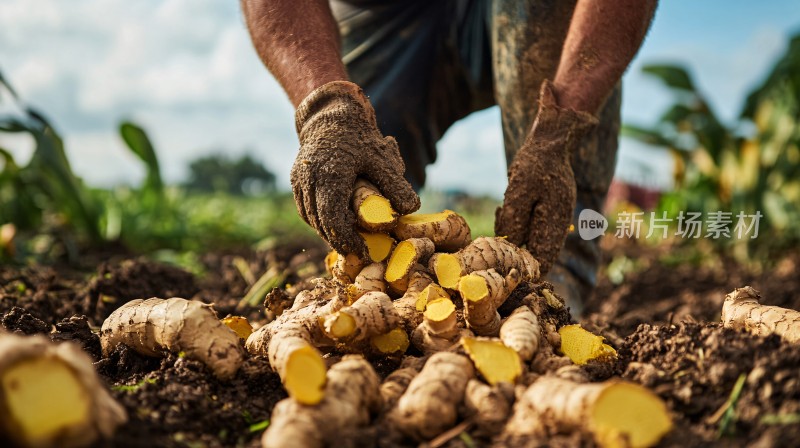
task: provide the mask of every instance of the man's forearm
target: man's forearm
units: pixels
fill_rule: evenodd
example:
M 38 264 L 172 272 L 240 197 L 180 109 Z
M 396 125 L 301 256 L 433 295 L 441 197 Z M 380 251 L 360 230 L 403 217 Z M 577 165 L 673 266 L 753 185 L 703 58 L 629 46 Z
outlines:
M 579 0 L 573 16 L 554 83 L 560 106 L 591 113 L 596 113 L 610 94 L 641 45 L 655 11 L 657 0 Z
M 340 57 L 340 43 L 338 30 L 327 0 L 241 0 L 244 15 L 255 49 L 266 66 L 283 87 L 295 107 L 312 91 L 322 85 L 332 81 L 347 80 L 346 71 Z

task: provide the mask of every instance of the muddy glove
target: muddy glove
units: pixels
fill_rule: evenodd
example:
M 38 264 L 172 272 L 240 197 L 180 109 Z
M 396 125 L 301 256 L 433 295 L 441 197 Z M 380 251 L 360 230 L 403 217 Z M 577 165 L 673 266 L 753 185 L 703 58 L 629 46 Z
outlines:
M 334 81 L 317 88 L 306 97 L 296 111 L 296 126 L 301 147 L 291 171 L 291 183 L 297 207 L 302 219 L 339 253 L 367 255 L 365 242 L 356 231 L 356 217 L 350 206 L 356 178 L 361 177 L 373 182 L 399 214 L 410 214 L 420 207 L 420 199 L 403 176 L 405 167 L 397 144 L 393 137 L 384 137 L 378 129 L 374 111 L 368 99 L 357 85 L 346 81 Z
M 589 114 L 557 106 L 552 84 L 544 80 L 540 92 L 538 113 L 531 130 L 524 143 L 515 156 L 508 172 L 509 180 L 502 207 L 498 208 L 496 215 L 495 232 L 497 236 L 507 236 L 510 241 L 518 245 L 526 245 L 528 249 L 541 264 L 541 275 L 546 274 L 556 259 L 564 243 L 572 219 L 576 198 L 576 185 L 570 160 L 584 138 L 597 124 L 597 119 Z

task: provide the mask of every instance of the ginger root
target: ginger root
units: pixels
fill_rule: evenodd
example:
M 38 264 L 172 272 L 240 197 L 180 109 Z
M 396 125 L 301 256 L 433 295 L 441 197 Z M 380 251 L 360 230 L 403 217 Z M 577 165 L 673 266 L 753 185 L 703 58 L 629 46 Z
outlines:
M 500 332 L 501 318 L 497 310 L 505 301 L 520 282 L 519 272 L 512 268 L 505 278 L 493 269 L 484 271 L 477 271 L 460 278 L 458 285 L 458 290 L 464 302 L 465 308 L 465 318 L 469 329 L 481 336 L 496 336 Z
M 499 335 L 504 344 L 516 351 L 522 361 L 526 362 L 530 361 L 538 350 L 541 336 L 541 328 L 536 314 L 527 306 L 523 305 L 515 309 L 503 323 L 500 328 Z
M 381 354 L 386 355 L 401 354 L 406 352 L 410 344 L 408 334 L 402 328 L 398 327 L 393 329 L 386 333 L 376 335 L 370 338 L 371 348 Z
M 104 322 L 101 329 L 101 345 L 105 357 L 118 345 L 123 344 L 146 356 L 162 356 L 167 352 L 177 353 L 184 352 L 187 357 L 201 361 L 209 367 L 217 377 L 223 380 L 233 378 L 244 360 L 244 352 L 240 346 L 238 335 L 219 320 L 211 305 L 179 298 L 162 299 L 152 298 L 145 300 L 133 300 L 114 311 Z
M 470 336 L 473 334 L 467 330 L 463 330 L 458 327 L 455 305 L 448 299 L 438 299 L 430 303 L 423 314 L 423 321 L 412 333 L 412 344 L 426 355 L 446 350 L 455 345 L 462 336 Z
M 385 280 L 396 290 L 403 292 L 407 289 L 407 283 L 412 270 L 418 263 L 424 264 L 434 251 L 434 246 L 430 239 L 424 238 L 413 238 L 401 242 L 397 244 L 390 257 L 386 269 Z M 405 283 L 405 287 L 401 285 Z
M 380 380 L 371 365 L 358 355 L 348 355 L 332 366 L 328 372 L 323 400 L 314 406 L 307 405 L 288 398 L 281 401 L 276 405 L 272 413 L 269 426 L 261 438 L 262 446 L 272 448 L 290 448 L 299 447 L 310 448 L 336 445 L 342 429 L 367 426 L 370 422 L 371 415 L 379 411 L 382 405 L 381 393 L 379 388 Z
M 405 292 L 403 296 L 392 303 L 400 316 L 405 330 L 410 334 L 421 323 L 423 318 L 422 314 L 418 309 L 416 304 L 420 301 L 419 296 L 433 281 L 429 274 L 423 270 L 417 270 L 410 275 L 408 284 Z
M 86 446 L 112 436 L 117 427 L 128 420 L 124 408 L 115 401 L 104 387 L 95 371 L 90 358 L 78 346 L 68 342 L 55 345 L 43 336 L 21 336 L 0 331 L 0 433 L 4 433 L 20 446 L 48 447 L 53 446 L 73 447 Z
M 241 316 L 229 316 L 222 319 L 221 318 L 221 322 L 236 333 L 238 337 L 242 340 L 246 340 L 254 330 L 246 318 Z
M 389 409 L 393 408 L 399 399 L 407 389 L 411 381 L 416 377 L 423 365 L 422 358 L 406 357 L 403 361 L 400 368 L 389 374 L 380 386 L 380 391 L 383 401 L 384 409 Z
M 354 302 L 366 293 L 375 291 L 385 293 L 387 289 L 387 285 L 384 279 L 386 266 L 382 263 L 372 263 L 363 268 L 355 278 L 352 284 L 347 286 L 347 291 L 350 298 L 350 302 Z
M 394 307 L 391 300 L 384 292 L 368 292 L 351 305 L 343 308 L 327 316 L 323 317 L 321 323 L 324 333 L 332 339 L 339 341 L 357 342 L 373 336 L 384 334 L 397 327 L 401 324 L 401 319 Z
M 617 353 L 615 349 L 604 342 L 606 340 L 601 336 L 596 335 L 582 328 L 580 324 L 573 325 L 565 325 L 558 330 L 561 340 L 561 351 L 573 362 L 578 365 L 584 365 L 591 361 L 603 361 L 616 359 Z
M 785 341 L 789 343 L 800 343 L 800 311 L 773 306 L 759 305 L 760 293 L 752 287 L 747 286 L 735 290 L 727 295 L 723 305 L 721 319 L 725 328 L 742 329 L 756 335 L 762 335 L 777 334 Z
M 389 235 L 382 233 L 371 233 L 359 232 L 359 233 L 365 241 L 371 261 L 375 263 L 380 263 L 387 259 L 391 252 L 395 244 L 395 240 Z
M 434 244 L 437 251 L 449 252 L 456 251 L 468 245 L 471 241 L 470 229 L 465 219 L 460 215 L 450 210 L 444 210 L 443 212 L 428 214 L 413 214 L 400 217 L 393 231 L 394 235 L 400 240 L 405 240 L 413 238 L 429 238 Z
M 476 368 L 490 385 L 496 385 L 504 382 L 513 384 L 522 373 L 522 364 L 519 355 L 512 349 L 504 345 L 501 340 L 493 338 L 472 338 L 466 337 L 461 339 L 461 344 L 465 351 L 471 358 Z
M 456 253 L 435 253 L 430 260 L 430 270 L 435 273 L 439 284 L 447 289 L 456 289 L 460 278 L 472 272 L 493 269 L 502 275 L 507 275 L 512 269 L 516 269 L 520 275 L 520 281 L 535 280 L 539 278 L 539 264 L 527 250 L 518 247 L 503 238 L 495 237 L 480 237 Z
M 370 232 L 384 232 L 392 229 L 395 225 L 399 215 L 393 208 L 389 200 L 380 194 L 377 188 L 371 183 L 363 179 L 356 180 L 355 188 L 352 200 L 352 208 L 356 215 L 358 224 L 361 228 Z
M 541 377 L 528 387 L 515 405 L 512 417 L 506 425 L 506 434 L 518 436 L 530 435 L 544 437 L 549 435 L 569 433 L 581 430 L 590 432 L 599 446 L 606 447 L 647 447 L 655 445 L 673 426 L 666 407 L 661 399 L 646 388 L 633 383 L 615 380 L 598 383 L 581 384 L 555 377 Z
M 469 415 L 476 424 L 481 433 L 485 435 L 495 435 L 502 431 L 504 425 L 511 413 L 511 409 L 515 399 L 514 388 L 510 383 L 500 383 L 494 386 L 489 386 L 476 379 L 472 379 L 468 382 L 465 394 L 465 406 Z
M 472 363 L 465 357 L 454 353 L 440 352 L 430 357 L 420 372 L 411 382 L 388 417 L 390 423 L 403 433 L 418 440 L 429 440 L 451 427 L 457 422 L 458 408 L 463 399 L 468 381 L 475 377 Z
M 250 354 L 268 356 L 271 366 L 279 375 L 289 395 L 297 401 L 306 404 L 316 404 L 324 398 L 324 391 L 326 366 L 321 354 L 315 346 L 330 346 L 335 344 L 324 334 L 319 324 L 320 319 L 337 311 L 345 305 L 345 299 L 336 289 L 321 283 L 301 301 L 296 301 L 292 308 L 280 315 L 276 320 L 253 332 L 244 345 Z
M 358 275 L 366 265 L 366 261 L 362 259 L 356 254 L 350 254 L 344 255 L 334 252 L 336 256 L 335 260 L 329 269 L 333 277 L 342 284 L 346 285 L 354 282 Z M 326 263 L 329 262 L 326 258 Z

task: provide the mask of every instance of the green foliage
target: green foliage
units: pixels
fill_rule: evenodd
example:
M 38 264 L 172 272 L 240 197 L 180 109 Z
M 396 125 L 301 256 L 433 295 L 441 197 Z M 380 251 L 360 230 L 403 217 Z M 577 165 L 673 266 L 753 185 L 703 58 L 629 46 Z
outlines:
M 28 134 L 34 141 L 33 155 L 27 165 L 19 166 L 8 151 L 0 149 L 4 169 L 0 175 L 0 223 L 12 223 L 21 231 L 30 231 L 38 229 L 43 225 L 70 228 L 77 237 L 95 243 L 102 239 L 99 225 L 101 211 L 80 179 L 74 175 L 65 153 L 62 139 L 45 117 L 34 109 L 21 105 L 14 91 L 0 74 L 0 90 L 5 90 L 14 102 L 17 110 L 0 115 L 0 132 Z
M 189 190 L 205 192 L 223 191 L 235 195 L 251 195 L 262 192 L 272 192 L 275 188 L 275 175 L 249 155 L 245 155 L 237 160 L 231 160 L 221 155 L 213 155 L 197 159 L 189 164 L 190 176 L 185 186 Z
M 107 190 L 87 188 L 73 173 L 65 153 L 62 139 L 43 116 L 31 109 L 18 107 L 19 111 L 0 115 L 0 132 L 27 133 L 34 139 L 35 149 L 29 164 L 21 167 L 7 150 L 0 147 L 0 226 L 9 222 L 18 236 L 16 243 L 20 251 L 1 247 L 0 254 L 15 253 L 20 260 L 33 255 L 46 257 L 68 253 L 74 260 L 79 246 L 98 246 L 110 241 L 119 241 L 132 250 L 146 253 L 197 269 L 196 252 L 217 248 L 240 247 L 255 244 L 267 237 L 310 237 L 314 234 L 299 218 L 291 194 L 274 192 L 275 176 L 248 156 L 233 162 L 220 158 L 208 158 L 193 165 L 195 178 L 215 179 L 220 172 L 228 185 L 220 190 L 199 188 L 188 191 L 182 188 L 166 187 L 162 179 L 156 149 L 144 130 L 132 122 L 123 122 L 119 128 L 120 136 L 130 150 L 143 162 L 146 172 L 144 181 L 139 188 L 119 187 Z M 247 184 L 253 179 L 260 180 L 272 194 L 260 197 L 246 196 Z M 13 90 L 0 73 L 0 84 L 14 101 L 19 102 Z
M 800 111 L 800 35 L 792 39 L 788 49 L 760 86 L 749 95 L 737 122 L 726 126 L 719 119 L 693 81 L 688 71 L 680 66 L 656 65 L 645 67 L 643 71 L 657 78 L 673 93 L 675 101 L 651 128 L 629 125 L 623 126 L 623 135 L 670 150 L 677 160 L 676 178 L 678 189 L 662 198 L 659 211 L 667 211 L 669 216 L 676 216 L 679 211 L 708 213 L 716 211 L 743 212 L 750 215 L 760 211 L 763 215 L 759 227 L 759 238 L 754 240 L 718 240 L 718 249 L 729 250 L 740 258 L 756 257 L 766 260 L 776 253 L 797 243 L 800 239 Z

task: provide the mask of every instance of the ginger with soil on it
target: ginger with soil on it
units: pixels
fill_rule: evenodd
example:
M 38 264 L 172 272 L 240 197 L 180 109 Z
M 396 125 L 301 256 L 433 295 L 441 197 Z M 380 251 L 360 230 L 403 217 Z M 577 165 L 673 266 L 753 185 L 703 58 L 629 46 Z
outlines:
M 416 310 L 421 312 L 425 311 L 428 303 L 438 299 L 450 299 L 450 295 L 440 286 L 437 284 L 432 282 L 427 286 L 418 294 L 416 304 Z
M 601 336 L 596 335 L 582 328 L 580 324 L 562 326 L 558 331 L 561 339 L 561 351 L 573 361 L 576 365 L 584 365 L 592 361 L 608 361 L 615 360 L 617 356 L 616 350 L 612 347 L 604 342 L 606 340 Z
M 458 284 L 458 290 L 464 302 L 465 318 L 468 328 L 478 335 L 483 336 L 498 336 L 501 324 L 501 318 L 497 310 L 505 301 L 520 282 L 520 277 L 517 270 L 512 268 L 505 278 L 493 269 L 483 271 L 477 271 L 462 277 Z
M 409 384 L 417 375 L 420 371 L 424 363 L 424 358 L 406 357 L 401 364 L 400 368 L 389 374 L 380 386 L 380 393 L 382 397 L 384 409 L 389 409 L 393 408 L 399 399 L 407 389 Z
M 404 354 L 410 345 L 408 334 L 402 328 L 398 327 L 393 329 L 386 333 L 375 335 L 370 338 L 370 342 L 372 350 L 384 355 Z
M 222 319 L 221 318 L 221 322 L 236 333 L 238 337 L 242 340 L 246 340 L 254 330 L 246 318 L 241 316 L 229 316 Z
M 274 321 L 256 330 L 246 341 L 245 346 L 252 355 L 268 356 L 271 366 L 279 375 L 289 395 L 300 403 L 307 404 L 315 404 L 323 399 L 326 374 L 326 365 L 317 347 L 333 346 L 334 342 L 327 337 L 320 326 L 319 320 L 337 311 L 346 305 L 346 300 L 338 290 L 323 282 L 305 296 L 301 301 L 296 299 L 293 306 L 282 314 Z
M 721 319 L 725 328 L 742 329 L 756 335 L 764 336 L 775 333 L 788 343 L 800 343 L 800 311 L 773 306 L 760 305 L 760 293 L 752 287 L 746 286 L 735 290 L 727 295 L 723 305 Z
M 408 333 L 412 333 L 422 321 L 423 317 L 422 313 L 418 310 L 417 305 L 419 301 L 419 296 L 433 281 L 429 274 L 423 269 L 417 269 L 409 277 L 409 281 L 405 292 L 402 297 L 393 302 L 394 307 L 400 316 L 403 323 L 403 327 Z
M 347 285 L 347 292 L 351 303 L 356 301 L 365 294 L 369 292 L 378 292 L 385 293 L 387 290 L 387 285 L 384 278 L 386 267 L 383 263 L 372 263 L 363 268 L 355 278 L 352 284 Z
M 113 399 L 100 380 L 88 355 L 71 342 L 55 344 L 43 336 L 21 336 L 0 331 L 0 433 L 20 446 L 45 447 L 57 446 L 68 447 L 88 446 L 103 438 L 110 438 L 118 427 L 128 421 L 125 409 Z
M 415 347 L 427 355 L 437 352 L 447 350 L 456 344 L 462 336 L 473 336 L 470 331 L 459 328 L 455 306 L 451 300 L 442 298 L 429 303 L 423 315 L 423 321 L 412 333 L 412 342 Z
M 270 419 L 270 424 L 260 440 L 264 448 L 282 448 L 335 446 L 339 440 L 342 429 L 364 427 L 370 423 L 371 416 L 381 410 L 382 402 L 380 390 L 380 380 L 371 365 L 358 355 L 348 355 L 328 370 L 323 400 L 315 405 L 307 405 L 290 398 L 282 400 L 275 406 Z
M 434 246 L 430 239 L 424 238 L 413 238 L 398 243 L 392 253 L 389 259 L 386 270 L 385 279 L 395 291 L 404 292 L 407 288 L 408 280 L 418 264 L 425 264 L 434 251 Z
M 526 362 L 530 361 L 538 350 L 541 336 L 541 329 L 537 316 L 528 306 L 522 305 L 514 310 L 505 321 L 501 324 L 499 335 L 504 344 L 516 351 L 522 361 Z
M 456 424 L 458 416 L 458 408 L 463 401 L 468 381 L 474 377 L 474 371 L 471 361 L 465 357 L 454 353 L 442 352 L 431 355 L 420 372 L 410 383 L 408 387 L 388 416 L 388 421 L 402 433 L 419 441 L 430 440 Z
M 448 252 L 456 251 L 468 245 L 471 241 L 470 229 L 465 219 L 460 215 L 450 210 L 444 210 L 443 212 L 428 214 L 414 214 L 401 216 L 398 221 L 392 233 L 400 240 L 405 240 L 413 238 L 429 238 L 434 244 L 437 251 Z
M 353 283 L 358 275 L 367 264 L 367 262 L 355 254 L 350 254 L 344 255 L 333 252 L 336 256 L 329 269 L 333 277 L 341 283 L 345 285 Z M 326 263 L 331 261 L 326 258 Z
M 435 273 L 438 283 L 443 287 L 449 289 L 456 289 L 460 278 L 475 271 L 483 271 L 492 269 L 505 276 L 514 268 L 520 273 L 520 281 L 538 280 L 539 276 L 539 264 L 527 250 L 516 246 L 503 238 L 495 237 L 480 237 L 456 253 L 436 253 L 430 259 L 430 270 Z
M 557 434 L 567 434 L 577 431 L 586 431 L 592 434 L 596 443 L 602 447 L 648 447 L 657 444 L 661 438 L 671 430 L 672 422 L 664 402 L 656 395 L 642 386 L 625 381 L 611 380 L 600 383 L 579 383 L 555 377 L 541 377 L 528 387 L 514 406 L 513 415 L 506 425 L 505 434 L 512 436 L 530 436 L 545 437 Z
M 391 300 L 384 292 L 368 292 L 362 296 L 350 306 L 344 307 L 329 315 L 322 317 L 320 323 L 323 327 L 323 331 L 328 337 L 337 341 L 350 342 L 357 342 L 375 336 L 387 333 L 401 324 L 401 319 L 394 307 Z
M 355 184 L 355 188 L 352 200 L 352 208 L 356 215 L 359 227 L 370 232 L 383 232 L 391 230 L 395 225 L 399 215 L 393 208 L 389 200 L 381 194 L 373 184 L 363 179 L 358 179 Z
M 472 379 L 468 382 L 465 394 L 465 406 L 468 412 L 468 417 L 474 421 L 481 434 L 492 436 L 498 434 L 511 414 L 512 406 L 515 400 L 515 387 L 509 383 L 500 383 L 494 386 L 490 386 L 476 379 Z
M 371 261 L 375 263 L 380 263 L 386 260 L 393 250 L 396 241 L 390 236 L 384 233 L 373 233 L 359 232 L 366 244 Z
M 224 380 L 232 378 L 236 374 L 244 359 L 244 352 L 239 343 L 239 336 L 219 320 L 211 305 L 179 298 L 162 299 L 152 298 L 145 300 L 133 300 L 114 311 L 104 322 L 101 329 L 101 344 L 104 356 L 108 356 L 117 345 L 124 344 L 142 355 L 158 357 L 162 356 L 167 352 L 177 353 L 184 352 L 188 358 L 199 360 L 209 367 L 217 377 Z
M 513 384 L 522 373 L 523 367 L 519 356 L 516 351 L 504 345 L 501 340 L 494 338 L 472 338 L 466 337 L 461 339 L 461 345 L 474 363 L 475 367 L 489 384 L 493 386 L 502 383 L 509 383 Z

